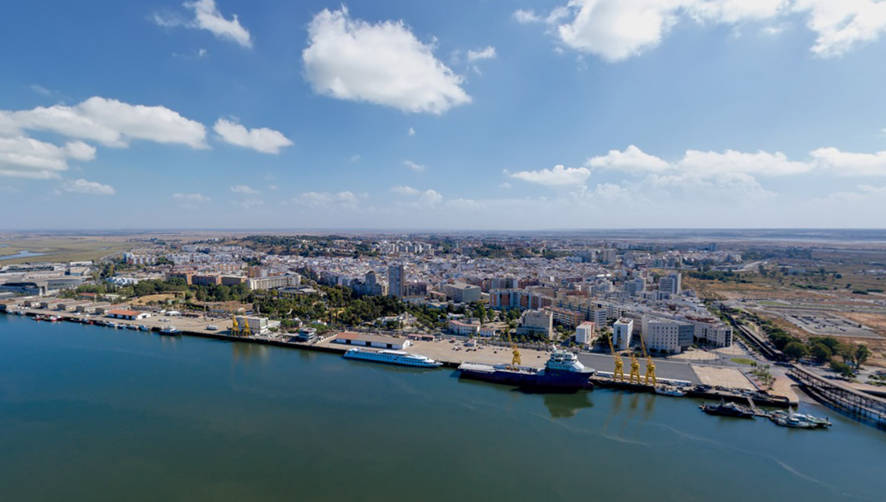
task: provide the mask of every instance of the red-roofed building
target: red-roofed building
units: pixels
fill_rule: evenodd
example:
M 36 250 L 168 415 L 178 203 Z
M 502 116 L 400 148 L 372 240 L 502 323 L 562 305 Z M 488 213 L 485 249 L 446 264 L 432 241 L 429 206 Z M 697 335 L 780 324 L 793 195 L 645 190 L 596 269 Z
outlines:
M 146 312 L 140 312 L 132 310 L 114 309 L 116 310 L 111 310 L 106 313 L 108 317 L 131 320 L 137 320 L 149 317 L 151 315 Z

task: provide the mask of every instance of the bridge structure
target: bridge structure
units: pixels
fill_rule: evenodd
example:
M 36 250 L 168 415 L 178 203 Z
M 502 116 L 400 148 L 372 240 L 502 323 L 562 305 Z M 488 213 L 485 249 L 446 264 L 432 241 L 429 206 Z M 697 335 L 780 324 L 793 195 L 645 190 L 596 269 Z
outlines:
M 825 378 L 795 364 L 787 374 L 799 383 L 803 391 L 821 403 L 857 420 L 870 423 L 882 429 L 886 429 L 886 399 L 874 396 L 857 390 L 842 382 Z

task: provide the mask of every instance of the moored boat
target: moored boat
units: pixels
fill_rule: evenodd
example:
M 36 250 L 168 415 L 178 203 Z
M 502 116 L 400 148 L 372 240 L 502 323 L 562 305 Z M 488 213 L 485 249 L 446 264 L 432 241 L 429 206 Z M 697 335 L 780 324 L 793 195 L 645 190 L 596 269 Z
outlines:
M 590 389 L 594 386 L 588 379 L 595 373 L 594 369 L 585 367 L 573 353 L 564 351 L 555 351 L 551 355 L 544 368 L 538 368 L 503 364 L 495 365 L 464 362 L 458 368 L 461 377 L 515 386 L 526 390 L 545 391 L 572 392 L 582 389 Z
M 406 366 L 428 368 L 436 368 L 443 364 L 420 354 L 412 354 L 404 351 L 396 350 L 381 350 L 375 351 L 357 348 L 353 348 L 344 353 L 343 357 L 351 359 Z
M 167 326 L 160 330 L 160 334 L 174 336 L 181 334 L 179 330 L 173 326 Z
M 700 405 L 700 409 L 707 414 L 740 418 L 753 419 L 755 415 L 754 411 L 745 406 L 730 402 L 721 401 L 719 404 L 713 404 L 707 403 Z
M 655 394 L 677 397 L 682 397 L 686 395 L 686 391 L 683 390 L 675 386 L 671 386 L 663 385 L 661 386 L 656 386 L 654 390 Z

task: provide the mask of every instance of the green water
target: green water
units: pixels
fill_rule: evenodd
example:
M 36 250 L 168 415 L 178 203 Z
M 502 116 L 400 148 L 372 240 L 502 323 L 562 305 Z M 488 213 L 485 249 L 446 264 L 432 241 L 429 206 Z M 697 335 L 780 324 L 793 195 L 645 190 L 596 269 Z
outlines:
M 746 421 L 706 416 L 690 400 L 602 391 L 556 396 L 528 395 L 487 384 L 458 381 L 449 370 L 413 370 L 344 360 L 334 355 L 61 323 L 51 324 L 0 314 L 0 501 L 61 500 L 73 501 L 121 500 L 420 500 L 680 500 L 881 500 L 886 484 L 886 433 L 853 422 L 819 407 L 808 408 L 814 413 L 831 415 L 835 423 L 830 432 L 778 429 L 766 420 Z

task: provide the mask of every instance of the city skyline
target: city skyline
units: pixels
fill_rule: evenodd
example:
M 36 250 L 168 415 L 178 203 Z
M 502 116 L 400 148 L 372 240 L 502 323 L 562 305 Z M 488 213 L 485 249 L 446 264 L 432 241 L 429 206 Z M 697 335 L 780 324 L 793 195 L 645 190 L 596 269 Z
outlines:
M 615 2 L 601 0 L 429 5 L 309 2 L 290 6 L 204 0 L 193 2 L 54 4 L 54 16 L 40 15 L 46 7 L 17 3 L 3 19 L 0 49 L 11 70 L 0 85 L 0 211 L 16 215 L 3 229 L 196 228 L 488 229 L 882 227 L 879 216 L 886 208 L 886 105 L 877 92 L 886 72 L 879 61 L 885 47 L 886 4 L 866 0 L 838 5 L 814 0 Z

